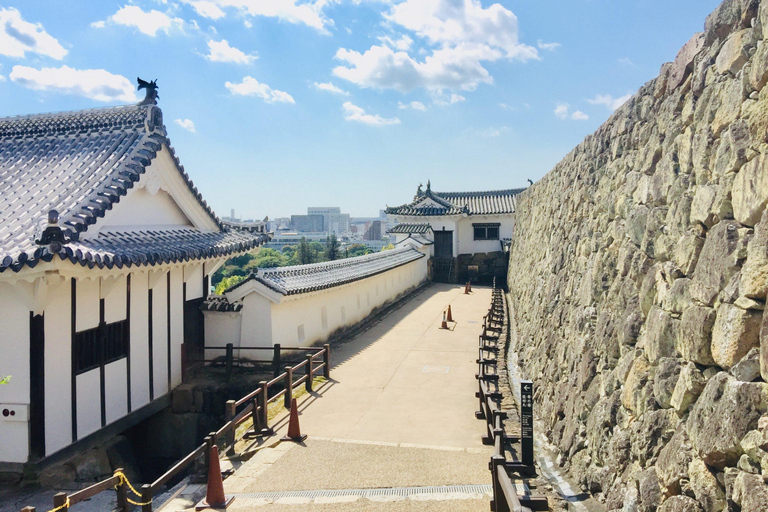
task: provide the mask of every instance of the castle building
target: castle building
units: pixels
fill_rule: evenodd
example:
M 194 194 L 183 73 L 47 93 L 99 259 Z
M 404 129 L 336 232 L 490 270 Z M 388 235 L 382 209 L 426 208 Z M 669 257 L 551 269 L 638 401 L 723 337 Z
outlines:
M 478 192 L 433 192 L 429 180 L 425 191 L 419 186 L 413 200 L 409 203 L 394 207 L 387 207 L 386 212 L 392 223 L 387 232 L 395 237 L 397 246 L 409 239 L 432 245 L 433 278 L 438 281 L 463 282 L 470 278 L 481 281 L 489 281 L 494 277 L 503 278 L 506 274 L 506 246 L 512 241 L 515 219 L 515 196 L 526 189 L 513 189 Z
M 182 349 L 192 358 L 203 351 L 203 316 L 200 306 L 207 296 L 209 276 L 228 258 L 251 250 L 270 239 L 262 228 L 247 232 L 225 227 L 194 187 L 170 144 L 159 107 L 147 100 L 137 105 L 0 119 L 0 325 L 0 375 L 13 375 L 9 383 L 0 387 L 0 469 L 18 470 L 23 463 L 65 457 L 84 444 L 97 442 L 128 428 L 169 404 L 169 392 L 182 382 Z

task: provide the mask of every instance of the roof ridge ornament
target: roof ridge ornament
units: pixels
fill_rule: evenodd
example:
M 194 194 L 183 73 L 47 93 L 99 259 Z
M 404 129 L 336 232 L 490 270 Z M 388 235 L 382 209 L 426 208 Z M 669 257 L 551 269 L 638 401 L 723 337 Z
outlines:
M 58 253 L 62 248 L 62 247 L 70 242 L 65 236 L 64 232 L 59 225 L 59 214 L 56 209 L 51 209 L 48 213 L 46 226 L 40 235 L 35 241 L 36 245 L 48 246 L 50 253 Z
M 157 105 L 157 99 L 160 97 L 156 90 L 160 87 L 157 84 L 157 79 L 148 82 L 138 77 L 137 76 L 138 90 L 146 89 L 145 93 L 146 93 L 145 97 L 138 105 L 142 106 L 145 105 Z

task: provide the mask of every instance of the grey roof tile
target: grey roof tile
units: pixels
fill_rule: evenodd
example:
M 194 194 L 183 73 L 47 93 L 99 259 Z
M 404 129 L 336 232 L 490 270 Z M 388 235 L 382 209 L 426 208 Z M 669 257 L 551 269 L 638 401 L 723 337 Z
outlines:
M 133 187 L 162 146 L 167 145 L 186 184 L 209 215 L 222 227 L 220 222 L 184 172 L 167 137 L 160 109 L 154 105 L 131 105 L 78 111 L 0 118 L 0 272 L 9 267 L 17 271 L 25 265 L 34 266 L 39 258 L 50 260 L 54 256 L 35 243 L 35 237 L 50 210 L 58 210 L 60 217 L 60 224 L 68 237 L 77 242 L 80 234 L 101 217 Z M 82 242 L 84 249 L 75 244 L 70 248 L 76 253 L 93 254 L 87 246 L 89 242 Z M 204 239 L 196 239 L 193 244 L 203 243 Z M 216 250 L 216 242 L 212 241 L 211 250 Z M 125 255 L 133 249 L 125 247 Z
M 225 296 L 217 295 L 210 295 L 200 306 L 201 311 L 202 310 L 224 312 L 238 312 L 242 310 L 243 304 L 239 302 L 230 303 Z
M 395 207 L 387 207 L 386 213 L 395 215 L 412 216 L 445 216 L 466 214 L 473 215 L 506 214 L 515 212 L 515 195 L 525 190 L 525 188 L 475 192 L 433 192 L 429 187 L 426 191 L 416 195 L 411 203 Z M 441 205 L 440 207 L 432 206 L 423 207 L 418 204 L 428 198 Z
M 245 280 L 232 287 L 227 291 L 235 289 L 254 279 L 282 295 L 290 295 L 320 290 L 338 286 L 376 275 L 425 257 L 425 254 L 410 247 L 404 247 L 361 256 L 321 263 L 266 269 L 259 269 Z
M 429 223 L 400 223 L 395 225 L 391 228 L 387 230 L 387 233 L 402 234 L 423 234 L 427 233 L 432 229 Z

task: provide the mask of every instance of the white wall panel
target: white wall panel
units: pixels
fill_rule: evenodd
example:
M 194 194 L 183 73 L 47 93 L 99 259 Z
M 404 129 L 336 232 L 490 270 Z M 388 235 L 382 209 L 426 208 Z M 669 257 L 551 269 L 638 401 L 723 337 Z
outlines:
M 125 320 L 126 316 L 126 284 L 127 280 L 126 276 L 117 276 L 103 279 L 101 285 L 103 290 L 110 290 L 107 294 L 102 293 L 105 298 L 105 322 L 112 323 Z
M 76 289 L 76 331 L 80 332 L 97 327 L 100 319 L 100 279 L 78 279 Z
M 77 434 L 79 440 L 91 433 L 101 428 L 101 406 L 100 383 L 100 371 L 98 368 L 76 376 L 77 394 Z
M 184 267 L 184 279 L 186 283 L 186 300 L 190 300 L 200 298 L 203 296 L 203 266 L 201 265 L 188 265 Z
M 134 411 L 149 402 L 148 331 L 148 277 L 146 272 L 134 272 L 131 277 L 130 347 L 131 367 L 131 406 Z
M 11 380 L 8 384 L 0 386 L 0 404 L 29 404 L 30 399 L 29 350 L 29 306 L 10 284 L 0 283 L 0 323 L 3 331 L 0 337 L 0 379 L 11 374 Z M 28 457 L 28 422 L 10 421 L 5 420 L 0 415 L 0 462 L 26 462 Z
M 127 400 L 127 360 L 124 358 L 109 364 L 105 366 L 105 390 L 106 412 L 106 423 L 108 424 L 124 416 L 128 413 Z
M 153 370 L 154 398 L 158 398 L 168 392 L 168 374 L 167 363 L 168 359 L 167 326 L 167 277 L 161 276 L 153 290 Z
M 49 455 L 72 443 L 71 414 L 71 297 L 71 281 L 68 279 L 51 294 L 49 303 L 44 315 L 45 333 L 45 410 L 46 454 Z

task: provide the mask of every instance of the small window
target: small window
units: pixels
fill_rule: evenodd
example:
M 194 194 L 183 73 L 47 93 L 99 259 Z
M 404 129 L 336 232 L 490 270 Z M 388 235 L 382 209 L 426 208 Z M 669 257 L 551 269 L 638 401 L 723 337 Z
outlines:
M 129 348 L 128 322 L 126 320 L 108 324 L 103 324 L 99 327 L 83 331 L 75 334 L 74 347 L 75 373 L 80 374 L 118 360 L 127 357 Z
M 499 233 L 500 223 L 489 223 L 487 224 L 473 224 L 474 234 L 474 240 L 499 240 Z

